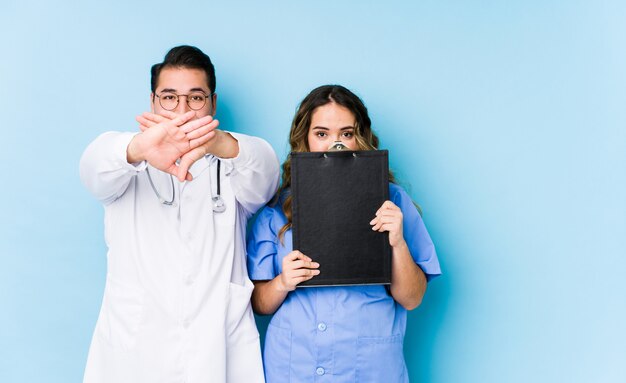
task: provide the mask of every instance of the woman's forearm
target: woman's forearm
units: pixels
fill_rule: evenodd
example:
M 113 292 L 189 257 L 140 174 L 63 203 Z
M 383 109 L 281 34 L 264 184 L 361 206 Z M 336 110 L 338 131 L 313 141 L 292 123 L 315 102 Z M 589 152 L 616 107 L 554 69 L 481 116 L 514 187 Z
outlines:
M 404 241 L 396 247 L 392 247 L 392 280 L 390 290 L 392 295 L 395 300 L 408 310 L 412 310 L 419 306 L 425 293 L 427 284 L 426 278 L 419 266 L 415 263 L 405 242 Z

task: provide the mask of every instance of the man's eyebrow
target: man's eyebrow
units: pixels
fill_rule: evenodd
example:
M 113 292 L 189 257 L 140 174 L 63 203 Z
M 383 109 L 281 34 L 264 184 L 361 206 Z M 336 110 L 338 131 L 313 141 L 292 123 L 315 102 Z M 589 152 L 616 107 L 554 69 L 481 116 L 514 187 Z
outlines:
M 189 92 L 198 92 L 198 91 L 202 92 L 206 94 L 210 94 L 210 92 L 206 92 L 203 88 L 197 87 L 196 88 L 192 88 Z M 177 91 L 176 89 L 170 88 L 165 88 L 161 90 L 161 92 L 165 92 L 176 93 Z

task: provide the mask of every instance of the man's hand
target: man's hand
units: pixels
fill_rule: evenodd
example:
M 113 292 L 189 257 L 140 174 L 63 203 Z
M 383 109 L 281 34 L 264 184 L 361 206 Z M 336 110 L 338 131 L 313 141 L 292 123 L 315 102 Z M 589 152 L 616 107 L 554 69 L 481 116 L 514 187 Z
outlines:
M 196 150 L 194 156 L 198 155 L 197 151 L 215 136 L 215 130 L 219 125 L 219 121 L 207 116 L 194 120 L 195 112 L 191 111 L 179 116 L 168 111 L 164 116 L 151 113 L 145 113 L 136 118 L 140 125 L 141 133 L 134 137 L 127 149 L 127 159 L 129 163 L 145 160 L 156 168 L 176 176 L 180 181 L 193 179 L 188 170 L 195 160 L 188 159 L 183 161 L 186 154 Z M 181 157 L 181 162 L 177 166 L 176 161 Z

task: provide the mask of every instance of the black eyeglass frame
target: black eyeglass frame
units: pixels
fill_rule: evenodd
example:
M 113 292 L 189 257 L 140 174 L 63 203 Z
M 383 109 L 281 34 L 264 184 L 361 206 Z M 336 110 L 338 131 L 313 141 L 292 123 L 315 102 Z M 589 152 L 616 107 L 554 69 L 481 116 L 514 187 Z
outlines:
M 171 92 L 161 92 L 161 94 L 154 93 L 154 96 L 159 99 L 159 103 L 162 108 L 169 111 L 175 110 L 178 106 L 180 101 L 180 97 L 185 97 L 188 107 L 192 110 L 196 111 L 200 110 L 206 106 L 207 100 L 212 98 L 215 92 L 211 93 L 207 95 L 204 91 L 195 91 L 188 94 L 178 94 Z M 190 98 L 188 97 L 196 94 L 201 94 L 205 96 L 204 102 L 201 107 L 197 108 L 192 107 L 189 102 Z M 164 93 L 170 95 L 176 96 L 176 104 L 171 108 L 166 108 L 162 103 L 161 97 Z

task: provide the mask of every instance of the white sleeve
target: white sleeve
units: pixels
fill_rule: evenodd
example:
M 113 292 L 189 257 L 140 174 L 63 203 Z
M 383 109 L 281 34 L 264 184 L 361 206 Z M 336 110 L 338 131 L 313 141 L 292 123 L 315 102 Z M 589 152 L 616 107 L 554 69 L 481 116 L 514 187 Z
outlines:
M 229 132 L 239 143 L 239 154 L 233 159 L 221 159 L 224 166 L 225 173 L 231 176 L 231 185 L 237 201 L 246 211 L 249 217 L 272 198 L 278 187 L 279 175 L 279 162 L 273 149 L 266 141 L 260 138 L 236 133 Z
M 79 170 L 81 180 L 88 190 L 99 200 L 106 205 L 114 201 L 124 194 L 133 176 L 145 169 L 147 165 L 145 161 L 135 164 L 128 164 L 127 159 L 127 147 L 136 133 L 124 132 L 106 132 L 95 139 L 85 150 L 80 161 Z

